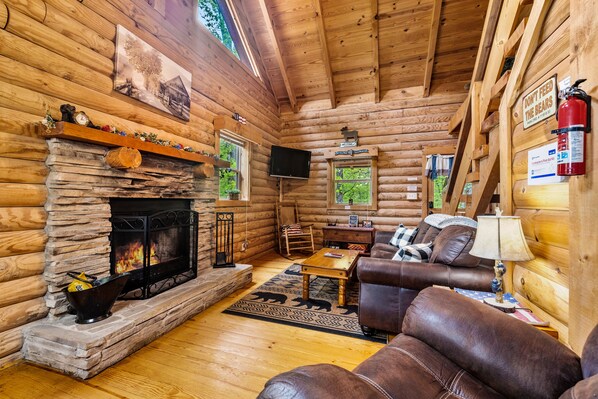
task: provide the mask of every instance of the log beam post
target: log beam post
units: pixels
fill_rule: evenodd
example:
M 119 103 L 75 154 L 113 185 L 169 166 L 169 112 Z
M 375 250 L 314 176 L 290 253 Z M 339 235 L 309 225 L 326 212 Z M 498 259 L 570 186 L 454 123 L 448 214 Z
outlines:
M 203 163 L 205 164 L 200 164 L 194 167 L 193 172 L 194 176 L 197 178 L 209 178 L 213 177 L 215 173 L 215 169 L 213 165 Z
M 106 163 L 110 166 L 117 169 L 129 169 L 136 168 L 140 166 L 142 161 L 142 157 L 139 150 L 127 147 L 120 147 L 111 150 L 106 154 L 105 159 Z

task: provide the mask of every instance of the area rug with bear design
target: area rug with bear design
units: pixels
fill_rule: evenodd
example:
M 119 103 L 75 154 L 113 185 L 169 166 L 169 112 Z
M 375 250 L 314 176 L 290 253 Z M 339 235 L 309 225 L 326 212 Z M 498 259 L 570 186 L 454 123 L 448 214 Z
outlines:
M 349 282 L 347 289 L 347 306 L 338 306 L 338 280 L 321 277 L 312 277 L 310 285 L 310 300 L 302 300 L 302 289 L 303 277 L 300 271 L 300 265 L 294 264 L 282 272 L 278 274 L 224 311 L 226 313 L 263 320 L 365 339 L 380 342 L 386 342 L 387 335 L 380 334 L 369 337 L 362 333 L 357 317 L 358 301 L 358 282 Z

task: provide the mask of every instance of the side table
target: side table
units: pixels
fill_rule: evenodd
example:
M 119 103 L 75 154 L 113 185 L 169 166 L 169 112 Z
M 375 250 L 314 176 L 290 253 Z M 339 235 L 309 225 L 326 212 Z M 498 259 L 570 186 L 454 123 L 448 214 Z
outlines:
M 345 245 L 351 243 L 368 245 L 364 255 L 369 255 L 369 252 L 374 241 L 375 228 L 369 227 L 359 227 L 337 226 L 323 226 L 323 247 L 329 247 L 331 242 L 341 243 Z
M 543 321 L 540 319 L 533 313 L 529 310 L 520 308 L 523 306 L 510 294 L 505 292 L 503 300 L 511 302 L 517 305 L 516 311 L 513 313 L 506 313 L 509 315 L 533 326 L 550 335 L 558 340 L 559 335 L 558 330 L 550 327 L 548 322 Z M 457 288 L 453 289 L 457 293 L 482 302 L 484 298 L 492 297 L 496 294 L 490 292 L 476 291 Z

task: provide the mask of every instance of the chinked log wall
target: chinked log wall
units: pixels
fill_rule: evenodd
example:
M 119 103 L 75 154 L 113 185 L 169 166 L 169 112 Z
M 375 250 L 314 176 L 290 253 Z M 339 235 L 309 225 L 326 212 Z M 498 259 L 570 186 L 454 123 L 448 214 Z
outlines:
M 327 211 L 326 185 L 327 173 L 327 163 L 322 152 L 326 148 L 338 147 L 343 140 L 340 130 L 344 125 L 359 131 L 359 145 L 377 146 L 379 150 L 378 165 L 378 210 L 369 212 L 374 225 L 377 229 L 392 230 L 400 223 L 414 227 L 421 219 L 421 197 L 422 147 L 454 145 L 456 140 L 446 133 L 448 121 L 466 97 L 465 93 L 437 94 L 424 99 L 418 98 L 384 102 L 377 104 L 370 103 L 341 106 L 333 110 L 309 110 L 310 103 L 296 114 L 286 113 L 282 115 L 283 119 L 282 141 L 283 145 L 312 151 L 312 162 L 310 179 L 306 181 L 285 180 L 283 189 L 286 200 L 297 200 L 303 223 L 313 224 L 321 243 L 321 228 L 330 220 L 338 220 L 338 224 L 347 224 L 350 211 L 341 210 Z M 417 185 L 419 200 L 406 200 L 408 185 Z M 359 211 L 360 221 L 365 215 L 365 211 Z M 315 102 L 310 106 L 318 107 Z
M 543 319 L 549 321 L 552 327 L 558 329 L 561 341 L 569 342 L 569 314 L 576 311 L 569 306 L 570 257 L 569 252 L 569 229 L 573 228 L 569 222 L 569 183 L 529 186 L 527 182 L 528 166 L 528 151 L 556 140 L 549 132 L 557 127 L 556 117 L 552 117 L 527 129 L 523 129 L 522 98 L 547 79 L 556 73 L 559 81 L 570 74 L 569 38 L 570 33 L 569 12 L 569 0 L 555 0 L 548 13 L 540 36 L 538 46 L 523 79 L 521 93 L 513 108 L 512 156 L 513 206 L 515 215 L 521 216 L 523 228 L 530 248 L 536 257 L 533 261 L 516 263 L 513 270 L 513 289 L 516 297 Z
M 96 124 L 111 124 L 129 132 L 137 130 L 157 133 L 160 137 L 208 151 L 214 150 L 213 117 L 238 112 L 263 132 L 264 146 L 254 147 L 252 175 L 253 190 L 252 205 L 248 210 L 250 246 L 247 252 L 237 254 L 236 259 L 252 256 L 273 246 L 275 181 L 267 177 L 267 160 L 271 144 L 278 144 L 280 123 L 276 104 L 272 96 L 245 67 L 230 58 L 225 49 L 194 23 L 194 2 L 178 0 L 169 1 L 165 17 L 141 0 L 78 1 L 74 0 L 0 0 L 0 366 L 20 358 L 23 325 L 46 316 L 48 311 L 43 297 L 48 289 L 43 278 L 45 244 L 47 240 L 45 205 L 47 193 L 45 183 L 47 172 L 45 162 L 48 151 L 45 140 L 37 136 L 33 125 L 39 121 L 48 108 L 54 116 L 59 116 L 59 105 L 68 102 L 85 111 Z M 117 24 L 121 24 L 162 53 L 193 73 L 190 122 L 184 122 L 111 90 Z M 236 216 L 239 232 L 245 219 L 245 212 Z

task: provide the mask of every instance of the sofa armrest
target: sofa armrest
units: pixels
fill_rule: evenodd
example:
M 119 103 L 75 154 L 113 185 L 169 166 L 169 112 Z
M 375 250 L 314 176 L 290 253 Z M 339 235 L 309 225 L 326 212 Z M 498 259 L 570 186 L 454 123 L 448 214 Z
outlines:
M 420 292 L 407 311 L 402 326 L 402 332 L 427 344 L 465 370 L 483 383 L 491 387 L 505 397 L 533 399 L 548 398 L 557 398 L 569 388 L 582 379 L 580 360 L 576 354 L 555 339 L 533 327 L 485 304 L 447 290 L 436 288 L 429 288 Z
M 448 282 L 448 266 L 439 264 L 396 261 L 388 259 L 376 258 L 359 258 L 357 268 L 357 273 L 359 281 L 365 283 L 380 285 L 401 287 L 411 289 L 420 290 L 435 284 L 444 285 Z
M 326 364 L 318 364 L 320 365 L 303 366 L 271 378 L 266 384 L 264 389 L 256 399 L 311 399 L 315 398 L 322 399 L 350 398 L 379 399 L 387 399 L 388 396 L 361 378 L 347 370 L 334 365 Z
M 377 231 L 376 230 L 374 244 L 379 243 L 388 244 L 393 236 L 395 232 L 393 231 Z
M 488 291 L 494 274 L 492 269 L 484 267 L 469 268 L 448 266 L 440 263 L 426 263 L 395 261 L 389 259 L 375 258 L 359 258 L 357 266 L 357 275 L 360 282 L 379 285 L 400 287 L 415 290 L 420 290 L 435 285 L 447 286 L 452 288 L 456 287 L 466 289 Z

